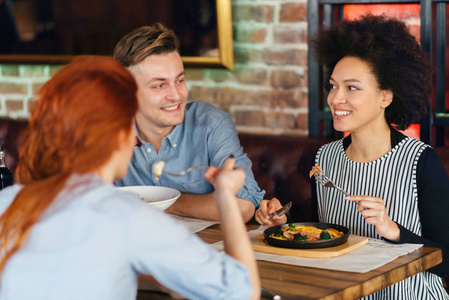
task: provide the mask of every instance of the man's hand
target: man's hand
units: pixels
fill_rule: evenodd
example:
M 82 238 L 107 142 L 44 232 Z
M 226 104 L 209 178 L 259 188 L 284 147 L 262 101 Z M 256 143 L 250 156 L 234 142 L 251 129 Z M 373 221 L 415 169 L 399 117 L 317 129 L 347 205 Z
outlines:
M 262 225 L 268 226 L 272 226 L 280 224 L 285 224 L 287 221 L 287 217 L 286 215 L 280 216 L 282 217 L 274 216 L 273 218 L 269 219 L 269 215 L 273 213 L 277 210 L 281 208 L 282 208 L 282 204 L 280 202 L 277 198 L 274 198 L 270 200 L 262 200 L 258 209 L 255 214 L 255 218 L 258 223 Z

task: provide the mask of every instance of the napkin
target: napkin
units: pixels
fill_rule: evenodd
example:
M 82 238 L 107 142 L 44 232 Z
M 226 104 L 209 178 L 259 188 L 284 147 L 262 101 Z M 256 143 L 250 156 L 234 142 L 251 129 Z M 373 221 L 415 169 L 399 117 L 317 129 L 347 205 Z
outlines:
M 187 217 L 186 217 L 170 214 L 170 216 L 171 216 L 184 224 L 191 232 L 196 233 L 201 231 L 215 224 L 217 224 L 220 222 L 216 221 L 210 221 L 206 220 Z

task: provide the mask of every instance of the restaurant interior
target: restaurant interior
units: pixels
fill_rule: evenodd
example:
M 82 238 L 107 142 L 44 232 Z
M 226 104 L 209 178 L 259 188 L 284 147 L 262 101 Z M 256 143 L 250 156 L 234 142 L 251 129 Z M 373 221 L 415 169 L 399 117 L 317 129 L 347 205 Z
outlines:
M 171 25 L 181 40 L 181 55 L 186 68 L 186 76 L 190 100 L 208 102 L 230 114 L 238 131 L 241 144 L 253 164 L 253 172 L 258 183 L 267 192 L 265 199 L 278 198 L 282 204 L 292 202 L 291 214 L 298 219 L 308 221 L 311 202 L 309 175 L 312 158 L 319 146 L 344 136 L 333 130 L 330 110 L 326 103 L 326 93 L 323 87 L 323 69 L 315 61 L 308 47 L 308 39 L 322 27 L 344 18 L 354 18 L 368 12 L 396 17 L 404 20 L 423 48 L 430 53 L 435 72 L 431 75 L 434 88 L 429 113 L 418 123 L 411 126 L 404 133 L 429 144 L 436 149 L 449 175 L 449 78 L 446 74 L 449 64 L 449 47 L 447 43 L 449 35 L 448 0 L 345 0 L 288 0 L 260 1 L 226 0 L 172 0 L 168 1 L 146 0 L 82 0 L 76 1 L 54 0 L 0 0 L 0 105 L 0 137 L 5 143 L 7 166 L 13 173 L 17 165 L 21 133 L 35 104 L 34 95 L 58 70 L 78 55 L 88 54 L 111 56 L 115 43 L 134 27 L 159 22 Z M 141 291 L 138 299 L 160 299 Z M 449 277 L 445 277 L 445 286 L 448 291 Z

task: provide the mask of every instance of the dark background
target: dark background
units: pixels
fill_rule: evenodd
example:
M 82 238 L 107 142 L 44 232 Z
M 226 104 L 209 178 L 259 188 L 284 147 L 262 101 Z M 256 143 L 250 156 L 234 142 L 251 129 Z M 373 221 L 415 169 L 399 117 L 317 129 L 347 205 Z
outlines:
M 0 54 L 16 54 L 75 55 L 87 54 L 104 55 L 112 55 L 115 45 L 125 34 L 138 27 L 161 22 L 174 30 L 181 41 L 181 56 L 207 56 L 206 51 L 218 48 L 218 37 L 216 11 L 216 0 L 78 0 L 74 1 L 60 0 L 0 0 Z

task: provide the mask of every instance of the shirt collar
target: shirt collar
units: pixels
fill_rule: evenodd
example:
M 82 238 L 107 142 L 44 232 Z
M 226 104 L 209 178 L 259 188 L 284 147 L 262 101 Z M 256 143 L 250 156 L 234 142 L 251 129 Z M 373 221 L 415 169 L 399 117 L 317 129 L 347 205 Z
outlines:
M 142 142 L 139 136 L 136 124 L 136 122 L 134 122 L 134 126 L 135 138 L 135 147 L 140 147 L 142 146 Z
M 179 143 L 180 139 L 181 141 L 182 133 L 184 132 L 185 124 L 185 115 L 184 117 L 184 121 L 180 124 L 176 126 L 175 127 L 170 134 L 166 137 L 169 142 L 171 146 L 176 148 Z M 134 123 L 135 141 L 135 147 L 141 147 L 143 142 L 142 141 L 139 135 L 137 128 L 136 123 Z
M 179 144 L 184 131 L 185 125 L 185 117 L 184 115 L 184 120 L 181 124 L 177 125 L 167 137 L 167 139 L 171 145 L 172 147 L 176 148 Z

